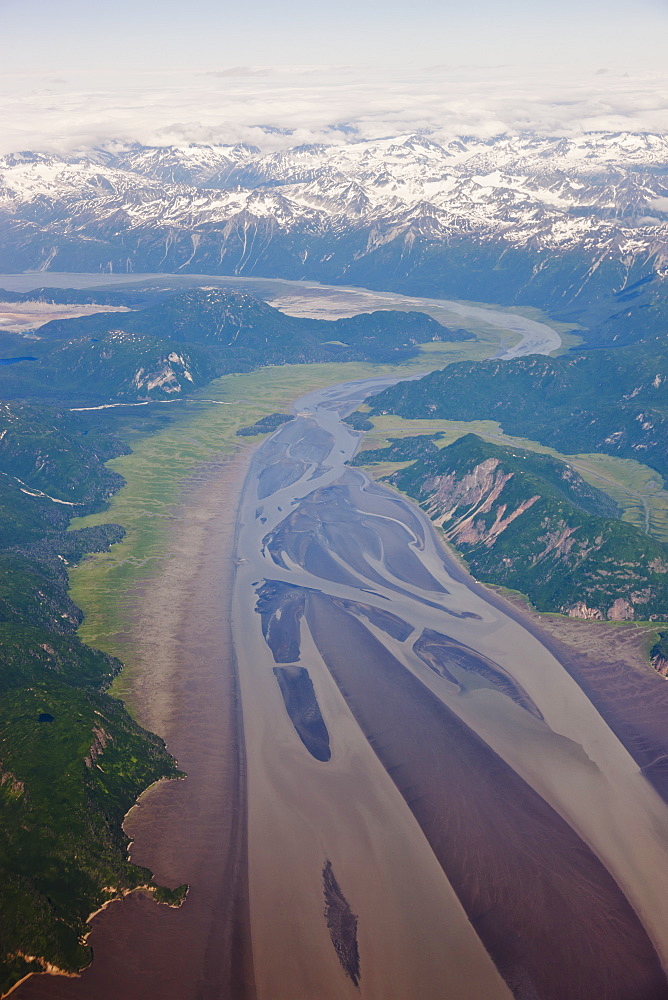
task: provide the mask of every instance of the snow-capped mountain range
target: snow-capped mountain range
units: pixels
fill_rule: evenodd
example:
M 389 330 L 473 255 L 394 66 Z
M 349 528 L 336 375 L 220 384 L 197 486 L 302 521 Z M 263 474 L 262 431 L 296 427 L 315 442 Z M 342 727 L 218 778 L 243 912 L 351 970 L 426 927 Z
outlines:
M 522 281 L 530 281 L 552 258 L 576 255 L 580 263 L 569 287 L 574 295 L 579 281 L 588 282 L 603 262 L 612 266 L 622 285 L 639 261 L 650 262 L 655 275 L 668 272 L 668 135 L 587 133 L 575 139 L 506 134 L 490 140 L 462 137 L 441 144 L 422 134 L 330 145 L 308 145 L 267 154 L 249 146 L 194 145 L 158 148 L 135 146 L 114 152 L 98 149 L 66 158 L 31 152 L 0 157 L 0 270 L 171 271 L 321 278 L 325 280 L 369 280 L 369 274 L 391 265 L 397 275 L 414 274 L 428 260 L 432 269 L 440 248 L 449 261 L 453 246 L 475 248 L 497 260 L 507 252 L 532 257 L 531 270 L 522 269 Z

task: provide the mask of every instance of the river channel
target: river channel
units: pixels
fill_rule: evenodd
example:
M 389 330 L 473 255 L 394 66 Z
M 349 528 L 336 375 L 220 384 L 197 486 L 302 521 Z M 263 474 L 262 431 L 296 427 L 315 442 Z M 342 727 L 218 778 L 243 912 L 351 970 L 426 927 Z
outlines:
M 42 287 L 124 291 L 133 290 L 170 291 L 175 293 L 193 287 L 213 287 L 243 292 L 261 299 L 289 315 L 332 320 L 376 310 L 424 311 L 446 326 L 474 324 L 477 328 L 501 335 L 502 341 L 498 354 L 505 359 L 539 353 L 548 354 L 560 348 L 562 342 L 559 334 L 552 326 L 510 309 L 437 298 L 415 297 L 351 286 L 322 284 L 314 281 L 232 276 L 153 274 L 94 274 L 59 272 L 28 272 L 20 274 L 0 275 L 0 288 L 22 292 Z
M 36 976 L 16 992 L 23 997 L 111 1000 L 159 995 L 169 1000 L 525 1000 L 668 1000 L 668 808 L 646 774 L 657 753 L 602 709 L 595 678 L 583 679 L 525 619 L 472 579 L 445 548 L 431 522 L 415 504 L 348 465 L 361 437 L 341 419 L 393 379 L 342 384 L 310 394 L 294 405 L 294 416 L 256 450 L 240 496 L 226 514 L 238 509 L 231 599 L 219 568 L 228 559 L 210 538 L 197 569 L 202 583 L 174 628 L 182 678 L 167 736 L 190 778 L 152 790 L 132 820 L 135 859 L 177 884 L 187 877 L 192 891 L 182 910 L 155 914 L 140 897 L 112 907 L 92 924 L 96 961 L 78 981 Z M 40 275 L 0 276 L 5 288 L 126 286 L 136 281 L 171 290 L 201 284 L 242 288 L 295 315 L 335 317 L 378 308 L 423 309 L 450 326 L 457 316 L 500 329 L 499 357 L 551 352 L 560 346 L 559 334 L 538 320 L 482 306 L 301 282 L 163 275 Z M 161 686 L 160 656 L 153 656 L 156 691 Z M 156 620 L 164 627 L 166 609 L 160 596 Z
M 668 996 L 664 970 L 668 962 L 668 808 L 569 672 L 542 643 L 473 582 L 445 550 L 426 516 L 409 501 L 348 465 L 360 436 L 340 419 L 388 381 L 347 383 L 306 396 L 295 405 L 295 419 L 279 428 L 256 452 L 245 486 L 238 525 L 233 625 L 243 710 L 247 764 L 250 922 L 258 1000 L 367 998 L 375 1000 L 497 1000 L 656 1000 Z

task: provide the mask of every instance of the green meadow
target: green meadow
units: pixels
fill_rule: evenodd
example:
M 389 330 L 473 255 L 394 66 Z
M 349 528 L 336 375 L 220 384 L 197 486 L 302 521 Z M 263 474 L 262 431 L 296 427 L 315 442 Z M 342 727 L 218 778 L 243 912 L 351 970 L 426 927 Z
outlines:
M 428 353 L 397 367 L 364 363 L 322 364 L 267 367 L 249 374 L 223 376 L 186 399 L 173 403 L 156 403 L 140 409 L 165 418 L 165 426 L 149 433 L 134 432 L 129 438 L 133 453 L 112 460 L 107 464 L 125 478 L 125 485 L 111 499 L 105 511 L 73 520 L 71 528 L 110 523 L 120 524 L 127 531 L 123 541 L 112 546 L 109 551 L 88 556 L 70 572 L 70 595 L 86 616 L 78 634 L 88 644 L 132 664 L 132 639 L 130 628 L 138 587 L 162 568 L 172 555 L 169 538 L 179 531 L 178 508 L 185 487 L 205 465 L 226 460 L 257 442 L 259 437 L 238 437 L 236 431 L 275 411 L 289 411 L 291 404 L 310 391 L 343 381 L 392 375 L 410 376 L 465 358 L 488 356 L 495 344 L 474 342 L 430 345 Z M 134 408 L 124 407 L 111 412 L 126 420 Z M 113 690 L 122 693 L 122 675 Z
M 411 377 L 460 361 L 484 360 L 494 354 L 502 342 L 514 342 L 519 335 L 468 316 L 464 322 L 476 336 L 476 340 L 450 343 L 434 342 L 423 345 L 415 358 L 395 366 L 366 363 L 330 363 L 265 367 L 248 374 L 225 375 L 184 399 L 140 407 L 126 406 L 107 411 L 113 426 L 132 446 L 132 453 L 111 460 L 107 465 L 125 478 L 125 485 L 112 498 L 104 511 L 71 521 L 71 529 L 114 522 L 124 527 L 126 537 L 107 552 L 91 554 L 70 571 L 70 591 L 73 599 L 86 617 L 78 633 L 84 642 L 132 664 L 133 654 L 131 627 L 139 587 L 175 556 L 170 548 L 170 537 L 179 530 L 178 511 L 184 487 L 208 463 L 228 460 L 238 451 L 252 446 L 259 438 L 237 436 L 236 431 L 274 412 L 288 411 L 294 401 L 312 390 L 347 380 L 392 375 Z M 111 690 L 123 693 L 123 674 Z M 144 416 L 149 410 L 151 421 L 133 420 L 134 414 Z M 530 309 L 532 317 L 547 323 L 547 318 Z M 153 423 L 150 432 L 142 431 L 142 423 Z M 460 324 L 464 317 L 451 317 Z

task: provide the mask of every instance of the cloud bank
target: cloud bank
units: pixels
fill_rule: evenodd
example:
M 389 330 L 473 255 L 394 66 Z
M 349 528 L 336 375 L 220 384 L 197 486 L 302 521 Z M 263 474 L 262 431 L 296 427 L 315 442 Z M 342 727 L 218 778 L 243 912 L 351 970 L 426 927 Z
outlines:
M 267 150 L 308 142 L 337 142 L 424 130 L 439 140 L 459 135 L 487 136 L 530 131 L 552 135 L 570 135 L 585 131 L 668 132 L 668 109 L 663 95 L 668 91 L 668 72 L 629 76 L 598 65 L 580 76 L 519 71 L 513 66 L 453 67 L 443 65 L 399 75 L 360 68 L 303 66 L 286 67 L 254 66 L 221 67 L 199 72 L 152 73 L 89 77 L 85 74 L 46 76 L 7 74 L 0 78 L 0 153 L 31 149 L 64 153 L 109 144 L 251 143 Z

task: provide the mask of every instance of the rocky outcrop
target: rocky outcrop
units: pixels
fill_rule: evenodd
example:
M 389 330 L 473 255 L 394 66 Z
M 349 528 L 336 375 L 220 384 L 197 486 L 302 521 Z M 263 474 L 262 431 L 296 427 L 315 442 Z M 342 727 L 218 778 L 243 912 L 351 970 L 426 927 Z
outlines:
M 612 606 L 608 609 L 607 614 L 608 619 L 615 621 L 633 620 L 635 616 L 633 606 L 629 601 L 622 598 L 618 598 L 613 602 Z
M 494 507 L 506 484 L 512 477 L 512 473 L 507 474 L 498 469 L 499 463 L 498 459 L 490 458 L 476 466 L 473 471 L 459 479 L 453 473 L 436 478 L 431 484 L 425 484 L 425 490 L 434 487 L 435 491 L 427 509 L 436 524 L 444 528 L 446 536 L 451 540 L 470 545 L 483 544 L 490 549 L 500 534 L 518 517 L 538 500 L 539 496 L 535 495 L 522 502 L 509 512 L 505 502 Z M 494 513 L 494 521 L 489 526 L 479 515 Z M 453 526 L 445 527 L 453 519 Z
M 660 632 L 658 641 L 653 647 L 650 652 L 650 661 L 655 670 L 663 677 L 668 677 L 668 632 Z
M 636 616 L 634 605 L 629 601 L 623 598 L 617 598 L 607 610 L 600 608 L 587 606 L 584 601 L 580 601 L 571 606 L 562 609 L 569 617 L 578 618 L 584 620 L 599 620 L 624 621 L 633 620 Z
M 571 607 L 563 609 L 569 617 L 585 620 L 603 620 L 604 616 L 600 609 L 596 608 L 588 607 L 583 601 L 579 601 Z
M 651 662 L 655 670 L 663 677 L 668 677 L 668 658 L 661 656 L 654 657 L 651 657 Z
M 539 610 L 554 611 L 585 620 L 662 620 L 668 617 L 668 548 L 619 517 L 619 511 L 607 496 L 587 484 L 571 466 L 546 455 L 491 444 L 470 433 L 444 448 L 425 437 L 395 439 L 391 446 L 378 452 L 378 461 L 412 462 L 389 476 L 393 483 L 420 502 L 451 543 L 460 550 L 476 577 L 527 594 Z M 364 463 L 373 464 L 373 452 L 365 451 Z

